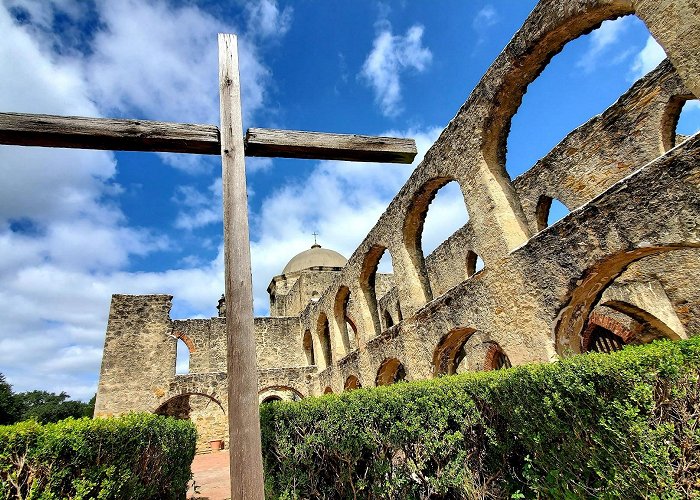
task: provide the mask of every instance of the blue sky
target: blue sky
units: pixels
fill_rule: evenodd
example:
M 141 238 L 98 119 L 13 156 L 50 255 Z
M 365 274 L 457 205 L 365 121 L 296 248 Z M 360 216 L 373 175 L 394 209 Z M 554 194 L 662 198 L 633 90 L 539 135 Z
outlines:
M 0 111 L 134 118 L 216 124 L 218 120 L 216 32 L 239 33 L 245 127 L 252 126 L 415 137 L 421 156 L 461 106 L 478 80 L 522 23 L 535 2 L 522 0 L 409 2 L 274 1 L 0 0 Z M 0 147 L 0 277 L 0 368 L 17 390 L 41 388 L 87 399 L 95 392 L 111 293 L 169 293 L 175 296 L 172 318 L 212 316 L 222 290 L 220 168 L 218 157 Z M 252 248 L 256 314 L 267 313 L 266 286 L 292 256 L 310 246 L 316 230 L 321 244 L 349 256 L 405 181 L 414 167 L 291 160 L 248 160 Z M 598 30 L 567 45 L 528 90 L 508 141 L 507 170 L 513 178 L 524 171 L 574 128 L 604 110 L 640 76 L 657 65 L 664 55 L 639 20 L 629 17 L 605 24 Z M 451 186 L 441 190 L 428 215 L 423 246 L 429 251 L 467 220 L 460 193 Z M 700 129 L 700 106 L 687 105 L 678 129 L 687 135 Z

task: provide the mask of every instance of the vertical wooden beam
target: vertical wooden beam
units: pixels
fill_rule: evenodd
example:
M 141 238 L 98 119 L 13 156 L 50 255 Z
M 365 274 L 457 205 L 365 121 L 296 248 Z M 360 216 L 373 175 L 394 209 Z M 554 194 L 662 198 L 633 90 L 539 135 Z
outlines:
M 258 398 L 258 388 L 253 310 L 253 302 L 244 151 L 237 41 L 236 35 L 218 34 L 220 99 L 224 239 L 228 386 L 228 405 L 231 499 L 264 500 L 264 489 Z

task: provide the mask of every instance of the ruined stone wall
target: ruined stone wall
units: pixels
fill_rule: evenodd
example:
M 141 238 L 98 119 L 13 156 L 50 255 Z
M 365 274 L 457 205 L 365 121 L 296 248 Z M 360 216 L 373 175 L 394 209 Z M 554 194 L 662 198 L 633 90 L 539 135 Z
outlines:
M 302 366 L 306 363 L 301 343 L 301 335 L 298 318 L 284 318 L 256 317 L 255 322 L 257 365 L 259 369 Z
M 700 333 L 700 137 L 696 135 L 675 147 L 674 126 L 683 101 L 700 93 L 700 13 L 691 1 L 542 0 L 502 52 L 340 272 L 301 271 L 296 281 L 282 283 L 275 312 L 294 317 L 257 318 L 260 397 L 295 397 L 342 391 L 351 383 L 369 387 L 398 379 L 415 380 L 448 373 L 551 360 L 584 350 L 595 328 L 604 327 L 627 341 L 646 341 L 657 337 L 680 338 Z M 527 88 L 564 44 L 607 20 L 636 11 L 668 53 L 670 59 L 634 85 L 613 106 L 574 131 L 527 172 L 512 182 L 505 170 L 505 149 L 510 122 Z M 122 411 L 133 392 L 135 405 L 148 406 L 161 384 L 188 385 L 174 376 L 174 337 L 169 335 L 168 296 L 149 296 L 156 299 L 124 298 L 113 301 L 97 402 L 100 411 Z M 421 235 L 426 214 L 438 190 L 452 180 L 460 184 L 470 221 L 427 256 L 422 255 Z M 223 320 L 174 321 L 173 333 L 185 335 L 193 346 L 192 370 L 209 372 L 221 366 L 217 354 L 225 341 Z M 574 211 L 551 227 L 546 227 L 548 204 L 556 198 Z M 161 356 L 141 374 L 122 353 L 139 338 L 138 363 Z M 385 251 L 392 253 L 393 275 L 376 274 L 378 263 Z M 316 362 L 309 366 L 304 344 L 304 332 L 309 332 Z M 200 391 L 222 391 L 220 386 L 195 377 Z M 475 256 L 483 258 L 484 269 L 475 273 Z M 330 364 L 322 360 L 325 347 L 330 348 Z M 173 388 L 161 399 L 182 393 Z M 136 372 L 139 380 L 126 380 Z
M 171 334 L 172 328 L 169 316 L 172 297 L 168 295 L 154 295 L 132 296 L 114 294 L 112 298 L 105 340 L 103 356 L 95 408 L 95 416 L 105 416 L 133 411 L 153 411 L 158 401 L 167 391 L 168 382 L 175 374 L 176 348 L 176 340 Z
M 199 373 L 218 372 L 226 370 L 226 345 L 225 318 L 199 319 L 177 320 L 173 321 L 173 335 L 184 340 L 190 351 L 189 373 Z

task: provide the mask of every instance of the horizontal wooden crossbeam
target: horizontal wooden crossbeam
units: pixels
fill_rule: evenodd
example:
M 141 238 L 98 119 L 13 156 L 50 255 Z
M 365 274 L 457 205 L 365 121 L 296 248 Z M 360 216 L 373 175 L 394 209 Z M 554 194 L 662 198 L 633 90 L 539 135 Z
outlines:
M 219 131 L 217 127 L 212 125 L 198 125 L 127 119 L 93 118 L 34 114 L 0 113 L 0 144 L 14 145 L 128 151 L 149 151 L 220 155 Z
M 129 151 L 166 152 L 221 155 L 219 129 L 215 126 L 126 119 L 95 118 L 15 113 L 0 113 L 0 144 L 10 145 Z M 416 155 L 415 141 L 411 139 L 338 134 L 253 128 L 248 130 L 245 147 L 246 155 L 250 156 L 403 163 L 411 163 Z
M 245 143 L 247 156 L 340 160 L 366 162 L 411 163 L 417 154 L 415 141 L 410 139 L 344 134 L 338 134 L 285 130 L 279 130 L 256 128 L 251 128 L 247 131 Z

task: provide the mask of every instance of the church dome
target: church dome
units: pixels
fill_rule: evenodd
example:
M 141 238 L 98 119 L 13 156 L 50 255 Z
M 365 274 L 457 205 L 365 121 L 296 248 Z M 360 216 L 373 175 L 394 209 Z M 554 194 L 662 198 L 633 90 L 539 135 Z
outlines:
M 337 252 L 329 249 L 325 249 L 315 243 L 311 248 L 300 253 L 293 257 L 284 268 L 283 274 L 286 274 L 314 267 L 342 267 L 347 263 L 347 259 Z

